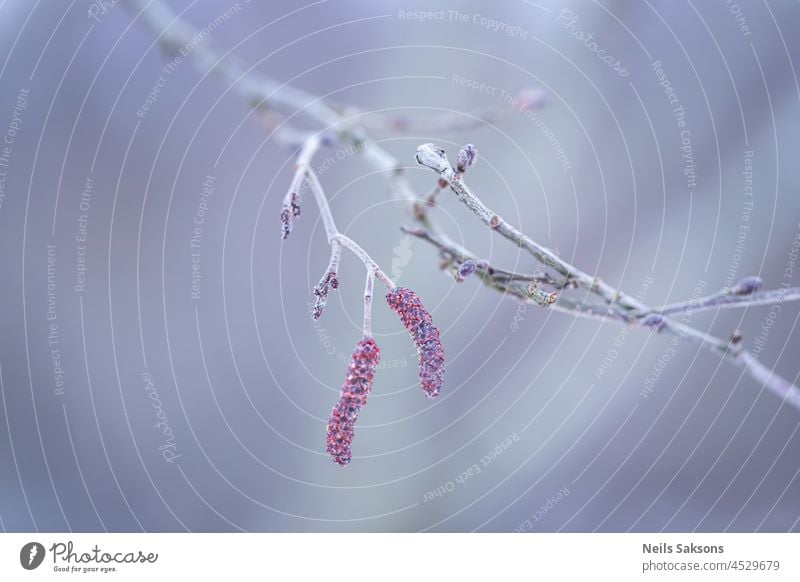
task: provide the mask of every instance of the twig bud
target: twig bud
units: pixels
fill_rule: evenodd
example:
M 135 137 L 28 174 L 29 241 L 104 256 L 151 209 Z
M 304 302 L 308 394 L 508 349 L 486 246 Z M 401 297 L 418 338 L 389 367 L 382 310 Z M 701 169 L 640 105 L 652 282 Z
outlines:
M 736 295 L 749 295 L 759 290 L 763 284 L 763 280 L 757 276 L 749 276 L 742 279 L 731 288 L 730 293 Z
M 477 161 L 477 148 L 472 144 L 466 144 L 459 152 L 457 159 L 457 166 L 456 171 L 459 173 L 463 173 Z
M 657 332 L 660 332 L 666 326 L 666 322 L 663 316 L 659 314 L 655 313 L 650 313 L 642 318 L 641 323 L 644 327 L 650 328 Z
M 300 215 L 299 199 L 296 193 L 292 193 L 288 200 L 283 205 L 281 213 L 281 224 L 282 240 L 286 240 L 293 228 L 293 219 Z
M 472 260 L 468 259 L 463 262 L 460 266 L 457 272 L 456 277 L 456 282 L 463 282 L 465 279 L 467 277 L 474 273 L 477 268 L 477 264 Z
M 403 288 L 397 287 L 385 296 L 389 307 L 399 316 L 404 327 L 409 331 L 418 354 L 419 360 L 419 374 L 421 386 L 429 398 L 437 397 L 443 384 L 444 364 L 444 354 L 440 339 L 440 331 L 433 325 L 431 315 L 425 308 L 418 296 L 413 291 Z
M 337 290 L 339 284 L 336 271 L 328 271 L 323 276 L 318 285 L 315 286 L 313 292 L 315 296 L 315 302 L 312 314 L 313 319 L 319 319 L 327 302 L 329 291 L 331 289 Z
M 327 451 L 335 462 L 343 466 L 347 465 L 352 459 L 351 448 L 355 425 L 360 409 L 364 406 L 373 383 L 376 368 L 380 360 L 380 351 L 372 338 L 364 338 L 357 344 L 349 362 L 346 377 L 341 389 L 340 398 L 332 410 L 327 427 L 326 446 Z

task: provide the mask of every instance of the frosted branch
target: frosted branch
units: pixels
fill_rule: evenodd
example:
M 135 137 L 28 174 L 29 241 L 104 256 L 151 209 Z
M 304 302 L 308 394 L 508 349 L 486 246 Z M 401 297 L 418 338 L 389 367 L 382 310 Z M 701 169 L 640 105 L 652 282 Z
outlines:
M 368 269 L 367 271 L 364 295 L 363 331 L 364 338 L 372 337 L 371 323 L 372 319 L 372 309 L 374 286 L 375 272 Z
M 433 170 L 448 182 L 456 197 L 485 224 L 516 245 L 526 250 L 545 266 L 553 269 L 568 279 L 573 280 L 579 285 L 600 296 L 609 303 L 617 302 L 629 309 L 641 309 L 642 305 L 634 299 L 623 294 L 598 278 L 586 274 L 560 258 L 551 250 L 537 243 L 509 223 L 498 214 L 486 206 L 467 186 L 462 175 L 452 168 L 443 150 L 433 144 L 423 144 L 417 148 L 416 160 L 421 164 Z
M 730 291 L 724 290 L 712 295 L 693 300 L 671 304 L 654 309 L 655 312 L 667 315 L 721 308 L 745 308 L 754 306 L 771 305 L 783 302 L 800 300 L 800 288 L 794 287 L 760 291 L 747 295 L 735 294 Z
M 304 182 L 309 176 L 311 159 L 318 150 L 320 146 L 320 138 L 315 134 L 308 137 L 301 147 L 296 161 L 294 174 L 288 191 L 284 198 L 281 214 L 281 221 L 282 227 L 281 231 L 283 240 L 287 239 L 293 228 L 294 218 L 300 215 L 301 189 Z
M 526 250 L 541 263 L 561 274 L 568 281 L 601 298 L 608 305 L 604 306 L 559 296 L 552 308 L 578 316 L 605 319 L 648 328 L 656 332 L 663 332 L 693 341 L 702 347 L 740 366 L 752 377 L 771 391 L 784 397 L 785 401 L 800 410 L 800 388 L 768 370 L 740 345 L 739 341 L 726 341 L 667 317 L 664 309 L 669 308 L 674 313 L 690 310 L 690 302 L 655 310 L 563 260 L 547 248 L 539 244 L 510 224 L 489 208 L 471 190 L 464 181 L 462 173 L 452 168 L 443 149 L 429 143 L 417 147 L 416 158 L 418 163 L 431 169 L 447 182 L 458 200 L 462 203 L 486 225 L 517 246 Z M 776 294 L 783 292 L 787 297 L 794 298 L 794 289 L 763 292 L 758 291 L 762 281 L 756 277 L 749 277 L 741 281 L 731 289 L 697 302 L 703 304 L 708 303 L 707 307 L 748 303 L 752 305 L 774 303 Z M 513 285 L 492 284 L 495 288 L 525 298 Z

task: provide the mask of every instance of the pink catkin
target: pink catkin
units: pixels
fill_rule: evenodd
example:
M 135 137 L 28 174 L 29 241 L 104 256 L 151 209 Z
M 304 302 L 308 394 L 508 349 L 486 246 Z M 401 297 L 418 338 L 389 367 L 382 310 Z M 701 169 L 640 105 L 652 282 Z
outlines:
M 376 368 L 380 359 L 379 349 L 372 338 L 364 338 L 357 345 L 351 357 L 345 380 L 342 386 L 340 398 L 332 410 L 328 424 L 326 441 L 327 451 L 336 463 L 343 466 L 347 465 L 352 459 L 351 448 L 355 426 L 359 411 L 365 404 L 373 382 Z
M 443 383 L 444 365 L 444 354 L 440 339 L 440 331 L 433 325 L 431 315 L 425 308 L 417 295 L 411 290 L 397 287 L 385 296 L 389 306 L 400 318 L 404 326 L 410 333 L 419 357 L 419 375 L 422 388 L 430 399 L 438 396 Z

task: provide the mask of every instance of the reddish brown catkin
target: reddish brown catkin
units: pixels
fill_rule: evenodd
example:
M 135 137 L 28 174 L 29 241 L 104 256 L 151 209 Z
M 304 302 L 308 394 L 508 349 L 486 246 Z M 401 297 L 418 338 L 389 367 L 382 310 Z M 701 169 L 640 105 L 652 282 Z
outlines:
M 328 424 L 326 441 L 327 451 L 335 462 L 343 466 L 347 465 L 352 459 L 351 448 L 355 426 L 359 411 L 365 404 L 373 382 L 376 368 L 380 359 L 379 349 L 372 338 L 364 338 L 357 345 L 351 357 L 346 377 L 341 389 L 340 398 L 332 410 Z
M 431 315 L 425 308 L 417 295 L 412 291 L 408 289 L 397 287 L 385 296 L 389 307 L 398 314 L 404 326 L 410 333 L 419 357 L 419 375 L 422 388 L 430 399 L 438 396 L 443 383 L 444 365 L 444 354 L 440 339 L 440 331 L 433 325 Z

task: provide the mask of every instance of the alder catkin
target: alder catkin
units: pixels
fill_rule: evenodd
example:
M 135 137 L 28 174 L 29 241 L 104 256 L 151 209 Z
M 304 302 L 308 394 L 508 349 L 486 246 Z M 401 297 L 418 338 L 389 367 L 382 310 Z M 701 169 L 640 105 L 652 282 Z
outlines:
M 363 338 L 356 346 L 348 365 L 346 377 L 341 389 L 340 397 L 336 405 L 332 409 L 327 428 L 326 447 L 334 462 L 344 466 L 350 462 L 352 457 L 351 448 L 356 421 L 360 410 L 365 404 L 373 383 L 375 372 L 380 359 L 379 349 L 372 338 Z
M 443 384 L 444 364 L 444 354 L 440 340 L 440 331 L 433 325 L 431 315 L 425 308 L 417 295 L 412 291 L 408 289 L 397 287 L 385 296 L 389 306 L 400 318 L 403 325 L 410 333 L 419 357 L 419 374 L 421 386 L 429 398 L 437 397 Z

